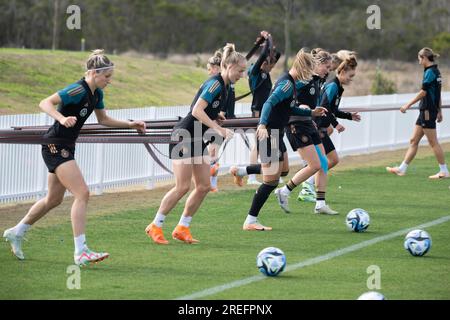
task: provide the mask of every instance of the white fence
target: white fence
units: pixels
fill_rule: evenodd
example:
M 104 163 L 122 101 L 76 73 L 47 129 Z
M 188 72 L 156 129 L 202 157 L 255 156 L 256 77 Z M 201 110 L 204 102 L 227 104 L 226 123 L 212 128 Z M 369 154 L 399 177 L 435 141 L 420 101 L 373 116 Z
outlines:
M 157 181 L 173 179 L 149 157 L 143 145 L 137 144 L 77 144 L 76 159 L 91 190 L 99 194 L 105 189 L 137 184 L 145 184 L 151 189 Z M 407 145 L 418 114 L 418 110 L 412 110 L 403 115 L 398 111 L 368 112 L 362 113 L 362 121 L 358 123 L 345 120 L 340 121 L 348 129 L 340 134 L 333 134 L 332 138 L 340 155 L 346 155 L 375 152 L 380 150 L 401 148 Z M 0 202 L 12 202 L 32 199 L 44 196 L 47 188 L 47 170 L 41 158 L 40 145 L 16 145 L 0 144 Z M 151 107 L 136 109 L 110 110 L 108 114 L 115 118 L 124 119 L 162 120 L 185 116 L 189 109 L 188 105 L 176 107 Z M 402 94 L 343 98 L 340 108 L 372 108 L 399 107 L 412 98 L 414 94 Z M 220 161 L 221 170 L 226 170 L 230 165 L 249 163 L 249 153 L 240 136 L 236 136 L 228 145 Z M 49 125 L 54 121 L 44 114 L 33 114 L 31 115 L 22 115 L 0 116 L 0 130 L 14 126 Z M 444 122 L 437 126 L 438 137 L 442 140 L 450 138 L 450 109 L 444 109 Z M 236 104 L 236 116 L 249 116 L 250 110 L 249 104 Z M 289 148 L 289 156 L 293 164 L 301 159 Z M 444 105 L 450 105 L 450 91 L 442 94 Z M 156 145 L 164 155 L 168 155 L 168 145 Z M 158 155 L 163 163 L 170 168 L 170 160 L 166 157 Z M 89 123 L 96 122 L 95 116 L 91 116 Z

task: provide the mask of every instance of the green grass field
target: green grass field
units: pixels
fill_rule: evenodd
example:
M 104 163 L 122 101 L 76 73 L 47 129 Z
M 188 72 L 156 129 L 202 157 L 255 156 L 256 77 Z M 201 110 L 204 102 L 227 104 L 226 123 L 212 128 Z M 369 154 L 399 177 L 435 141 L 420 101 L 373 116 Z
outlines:
M 202 241 L 197 245 L 188 245 L 171 241 L 169 246 L 156 246 L 145 236 L 144 229 L 154 214 L 156 206 L 144 211 L 133 209 L 133 203 L 108 215 L 89 219 L 87 237 L 91 248 L 110 252 L 111 258 L 101 263 L 81 270 L 81 290 L 69 290 L 66 286 L 68 275 L 65 270 L 72 264 L 73 241 L 68 221 L 46 227 L 35 226 L 27 235 L 28 241 L 23 245 L 27 260 L 20 262 L 11 255 L 7 242 L 0 245 L 0 299 L 173 299 L 216 286 L 258 275 L 255 263 L 257 253 L 266 246 L 280 247 L 286 253 L 288 266 L 374 238 L 450 215 L 449 194 L 450 180 L 430 181 L 426 178 L 437 168 L 434 157 L 414 161 L 407 176 L 401 178 L 386 174 L 383 168 L 377 167 L 338 172 L 331 177 L 327 199 L 331 206 L 342 213 L 338 216 L 320 216 L 312 214 L 313 205 L 300 203 L 291 198 L 291 214 L 283 213 L 272 196 L 260 215 L 262 223 L 274 227 L 272 232 L 243 232 L 241 228 L 253 195 L 253 190 L 226 191 L 209 195 L 193 221 L 193 235 Z M 381 292 L 389 299 L 450 299 L 450 221 L 425 229 L 432 235 L 433 247 L 425 257 L 413 257 L 403 249 L 403 235 L 326 261 L 222 292 L 203 298 L 210 299 L 354 299 L 367 290 L 366 282 L 369 276 L 366 271 L 369 266 L 376 265 L 381 269 Z M 347 231 L 344 221 L 346 213 L 357 206 L 370 212 L 371 224 L 367 232 L 359 234 Z M 166 219 L 165 232 L 167 239 L 179 219 L 181 205 Z
M 2 98 L 0 102 L 0 115 L 5 114 L 35 113 L 40 112 L 38 105 L 41 100 L 68 85 L 79 80 L 85 73 L 85 64 L 90 52 L 80 52 L 18 49 L 8 49 L 0 48 L 0 94 Z M 138 57 L 107 55 L 114 62 L 116 67 L 112 84 L 105 89 L 105 104 L 108 109 L 118 109 L 135 108 L 147 106 L 164 106 L 189 105 L 201 84 L 208 78 L 206 68 L 198 68 L 181 64 L 176 64 L 161 60 Z M 243 79 L 236 84 L 236 94 L 238 95 L 248 92 L 248 84 L 247 79 Z

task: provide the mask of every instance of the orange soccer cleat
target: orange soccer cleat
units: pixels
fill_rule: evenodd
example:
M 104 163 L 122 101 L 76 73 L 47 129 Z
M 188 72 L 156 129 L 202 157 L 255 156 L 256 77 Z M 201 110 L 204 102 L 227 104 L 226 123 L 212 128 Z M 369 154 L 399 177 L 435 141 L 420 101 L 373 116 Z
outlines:
M 189 244 L 194 244 L 199 242 L 199 240 L 193 239 L 193 238 L 190 232 L 190 228 L 181 225 L 177 225 L 172 234 L 173 239 L 179 240 Z
M 155 243 L 160 244 L 166 245 L 169 243 L 164 237 L 163 233 L 162 228 L 158 227 L 153 223 L 152 223 L 146 227 L 145 231 L 147 234 Z

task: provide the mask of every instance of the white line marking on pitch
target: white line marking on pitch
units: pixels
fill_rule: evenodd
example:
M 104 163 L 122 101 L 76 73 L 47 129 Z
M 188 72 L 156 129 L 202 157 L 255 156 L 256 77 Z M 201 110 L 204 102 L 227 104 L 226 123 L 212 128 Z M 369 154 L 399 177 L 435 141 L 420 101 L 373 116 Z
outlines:
M 407 234 L 410 231 L 416 229 L 422 229 L 444 223 L 450 220 L 450 216 L 444 216 L 444 217 L 410 228 L 400 230 L 396 232 L 382 236 L 377 237 L 363 242 L 316 257 L 288 266 L 284 272 L 288 272 L 329 260 L 334 258 L 360 249 L 383 241 L 389 240 L 398 236 Z M 263 275 L 257 275 L 210 288 L 187 295 L 176 298 L 175 300 L 191 300 L 201 298 L 222 292 L 226 290 L 235 288 L 266 279 L 267 277 Z

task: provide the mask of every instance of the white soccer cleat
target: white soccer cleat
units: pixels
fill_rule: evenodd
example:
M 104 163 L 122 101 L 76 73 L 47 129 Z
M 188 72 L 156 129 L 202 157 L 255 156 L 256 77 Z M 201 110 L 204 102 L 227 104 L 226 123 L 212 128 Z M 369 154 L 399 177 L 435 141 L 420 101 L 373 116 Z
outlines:
M 243 228 L 244 231 L 271 231 L 272 229 L 272 227 L 265 226 L 260 223 L 257 221 L 255 222 L 250 224 L 246 223 L 244 223 Z
M 255 179 L 248 179 L 247 181 L 247 185 L 255 185 L 260 186 L 262 183 L 259 181 Z
M 314 212 L 317 214 L 338 215 L 336 214 L 340 214 L 338 212 L 331 209 L 328 205 L 325 205 L 319 208 L 315 208 Z
M 447 172 L 448 173 L 442 172 L 440 172 L 436 174 L 428 177 L 430 178 L 428 179 L 445 179 L 450 178 L 450 174 Z
M 16 257 L 20 260 L 24 260 L 25 258 L 22 249 L 22 245 L 23 237 L 21 236 L 17 236 L 14 231 L 14 228 L 9 228 L 11 229 L 7 229 L 4 233 L 3 236 L 7 242 L 9 242 L 11 246 L 11 250 Z
M 76 265 L 81 266 L 86 266 L 90 264 L 91 263 L 96 263 L 101 261 L 109 257 L 109 253 L 105 253 L 101 252 L 98 253 L 90 250 L 91 249 L 86 248 L 78 255 L 74 254 L 74 261 Z
M 283 193 L 281 188 L 277 188 L 275 191 L 275 195 L 281 208 L 287 213 L 290 213 L 289 204 L 288 205 L 289 199 L 289 195 L 287 195 Z

